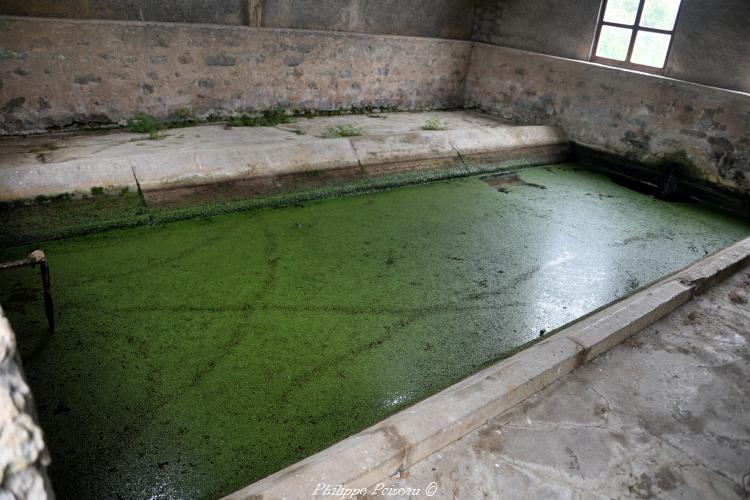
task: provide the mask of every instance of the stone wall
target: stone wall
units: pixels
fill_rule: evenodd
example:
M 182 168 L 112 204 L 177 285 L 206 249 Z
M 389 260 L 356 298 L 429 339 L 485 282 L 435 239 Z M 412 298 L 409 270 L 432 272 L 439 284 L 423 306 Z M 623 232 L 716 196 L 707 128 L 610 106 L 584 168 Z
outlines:
M 99 19 L 142 21 L 209 23 L 239 25 L 245 23 L 246 16 L 247 0 L 118 0 L 3 0 L 0 4 L 0 15 L 53 17 L 60 18 Z
M 709 2 L 698 0 L 683 0 L 684 4 L 667 67 L 666 75 L 679 79 L 750 93 L 750 0 L 716 0 Z
M 474 0 L 277 0 L 265 0 L 263 4 L 262 19 L 263 26 L 389 34 L 435 37 L 457 39 L 468 39 L 471 33 Z
M 236 25 L 247 24 L 254 26 L 324 30 L 466 39 L 470 37 L 474 0 L 210 0 L 3 0 L 0 4 L 0 15 L 55 17 L 62 18 L 122 20 L 137 21 L 203 23 Z M 260 25 L 254 17 L 260 12 Z
M 602 0 L 538 0 L 530 2 L 523 0 L 476 0 L 472 39 L 476 41 L 576 59 L 588 60 L 593 42 L 597 25 L 599 10 Z
M 473 51 L 471 69 L 467 80 L 466 105 L 473 106 L 517 123 L 558 125 L 564 128 L 572 140 L 580 144 L 658 167 L 681 165 L 684 175 L 750 195 L 750 95 L 634 72 L 512 49 L 477 43 Z
M 1 308 L 0 309 L 0 498 L 40 500 L 54 498 L 46 471 L 50 458 L 35 416 L 35 410 L 30 390 L 25 381 L 16 347 L 15 336 Z
M 164 116 L 180 109 L 196 110 L 201 116 L 233 114 L 278 106 L 295 110 L 344 110 L 354 107 L 383 107 L 405 109 L 451 108 L 461 106 L 471 47 L 470 42 L 401 37 L 207 25 L 141 23 L 106 21 L 67 21 L 44 19 L 0 17 L 0 133 L 17 133 L 78 124 L 122 123 L 138 111 Z
M 664 76 L 739 91 L 750 92 L 750 36 L 747 31 L 750 18 L 750 0 L 683 0 L 682 12 L 676 27 L 674 43 Z M 593 44 L 602 0 L 541 0 L 530 2 L 523 0 L 476 0 L 472 40 L 580 60 L 588 60 Z

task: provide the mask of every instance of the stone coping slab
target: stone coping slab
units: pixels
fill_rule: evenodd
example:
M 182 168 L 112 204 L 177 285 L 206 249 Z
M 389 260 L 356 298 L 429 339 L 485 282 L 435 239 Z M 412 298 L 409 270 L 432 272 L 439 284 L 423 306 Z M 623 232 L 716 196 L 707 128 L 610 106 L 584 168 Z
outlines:
M 319 484 L 338 485 L 355 490 L 368 488 L 382 480 L 402 473 L 412 465 L 476 429 L 489 419 L 506 411 L 566 374 L 616 345 L 677 308 L 705 289 L 750 262 L 750 237 L 697 263 L 625 299 L 612 304 L 524 350 L 367 429 L 289 467 L 225 497 L 229 499 L 246 499 L 308 498 L 320 496 Z
M 233 128 L 217 125 L 168 130 L 160 140 L 147 140 L 141 135 L 122 132 L 93 135 L 79 134 L 7 139 L 0 142 L 0 202 L 8 202 L 63 195 L 88 196 L 95 189 L 110 193 L 141 191 L 145 193 L 195 186 L 203 186 L 298 175 L 350 171 L 367 175 L 390 170 L 389 165 L 398 165 L 397 170 L 406 171 L 433 164 L 438 166 L 468 158 L 491 155 L 495 153 L 530 150 L 542 147 L 567 146 L 567 137 L 560 128 L 543 126 L 508 126 L 484 115 L 472 112 L 457 111 L 428 113 L 386 113 L 375 115 L 354 115 L 301 119 L 277 127 Z M 327 129 L 347 124 L 362 130 L 361 137 L 327 138 Z M 445 130 L 427 131 L 422 128 L 429 118 L 438 118 Z M 560 160 L 559 150 L 551 151 L 546 155 L 551 162 Z M 533 154 L 538 162 L 539 150 Z

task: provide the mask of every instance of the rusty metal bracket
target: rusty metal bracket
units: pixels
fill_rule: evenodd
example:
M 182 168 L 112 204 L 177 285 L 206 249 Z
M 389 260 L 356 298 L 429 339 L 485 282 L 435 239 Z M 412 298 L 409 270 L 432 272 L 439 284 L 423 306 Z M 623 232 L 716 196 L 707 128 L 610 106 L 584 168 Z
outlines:
M 4 263 L 0 263 L 0 270 L 10 269 L 19 267 L 30 266 L 34 267 L 39 263 L 44 293 L 44 298 L 45 312 L 47 317 L 49 332 L 55 332 L 54 311 L 51 289 L 51 284 L 49 266 L 46 260 L 44 252 L 40 250 L 36 250 L 23 259 Z

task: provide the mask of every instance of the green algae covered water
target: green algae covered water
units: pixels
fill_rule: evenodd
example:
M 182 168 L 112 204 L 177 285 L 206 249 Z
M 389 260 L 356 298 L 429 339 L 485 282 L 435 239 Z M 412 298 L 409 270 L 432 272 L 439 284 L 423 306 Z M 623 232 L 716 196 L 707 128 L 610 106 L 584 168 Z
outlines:
M 749 222 L 699 205 L 663 202 L 614 184 L 607 177 L 568 166 L 526 169 L 514 177 L 473 177 L 276 209 L 258 210 L 151 227 L 115 230 L 43 244 L 51 266 L 58 325 L 55 335 L 47 334 L 38 274 L 29 268 L 0 273 L 0 300 L 14 327 L 52 456 L 52 482 L 61 498 L 215 497 L 230 492 L 313 453 L 473 373 L 524 344 L 750 234 Z M 31 247 L 3 251 L 4 259 L 25 254 Z

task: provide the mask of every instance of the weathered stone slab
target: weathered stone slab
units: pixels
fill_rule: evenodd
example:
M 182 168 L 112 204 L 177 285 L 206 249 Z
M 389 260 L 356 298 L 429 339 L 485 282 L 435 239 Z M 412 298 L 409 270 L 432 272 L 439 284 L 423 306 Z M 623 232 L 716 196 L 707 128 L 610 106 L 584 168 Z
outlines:
M 132 192 L 138 191 L 131 165 L 127 159 L 117 158 L 111 158 L 104 162 L 91 159 L 69 161 L 52 165 L 25 165 L 9 169 L 0 169 L 0 201 L 28 200 L 43 196 L 52 196 L 77 193 L 90 194 L 92 188 L 103 188 L 107 191 L 112 191 L 127 188 Z
M 678 280 L 673 280 L 649 288 L 626 301 L 622 305 L 609 308 L 607 314 L 595 315 L 594 319 L 567 337 L 584 348 L 584 361 L 587 362 L 615 346 L 672 311 L 690 299 L 693 291 L 691 286 L 684 284 Z
M 357 166 L 357 158 L 348 139 L 331 139 L 287 145 L 283 143 L 246 148 L 240 147 L 231 150 L 167 151 L 158 154 L 134 156 L 128 159 L 133 165 L 142 189 L 148 191 L 195 184 L 209 184 L 256 177 L 329 170 Z
M 528 157 L 528 164 L 550 163 L 564 158 L 556 148 L 567 143 L 562 130 L 552 127 L 512 127 L 476 113 L 462 112 L 438 112 L 434 113 L 379 113 L 375 119 L 363 115 L 302 119 L 275 127 L 226 127 L 220 124 L 162 131 L 158 140 L 149 140 L 142 135 L 123 132 L 100 134 L 67 134 L 22 138 L 3 138 L 0 150 L 0 201 L 30 200 L 40 196 L 50 197 L 64 194 L 78 196 L 90 195 L 93 187 L 116 193 L 125 188 L 132 192 L 142 191 L 148 201 L 163 204 L 234 199 L 265 193 L 282 192 L 305 184 L 352 180 L 360 176 L 464 165 L 460 159 L 491 156 L 493 160 L 512 160 L 520 164 Z M 330 128 L 353 124 L 365 135 L 357 137 L 328 137 Z M 448 130 L 426 131 L 421 128 L 431 116 L 440 117 Z
M 710 258 L 697 263 L 678 275 L 682 282 L 695 287 L 697 293 L 701 293 L 715 284 L 726 278 L 740 268 L 750 263 L 750 239 L 745 239 L 717 253 Z

